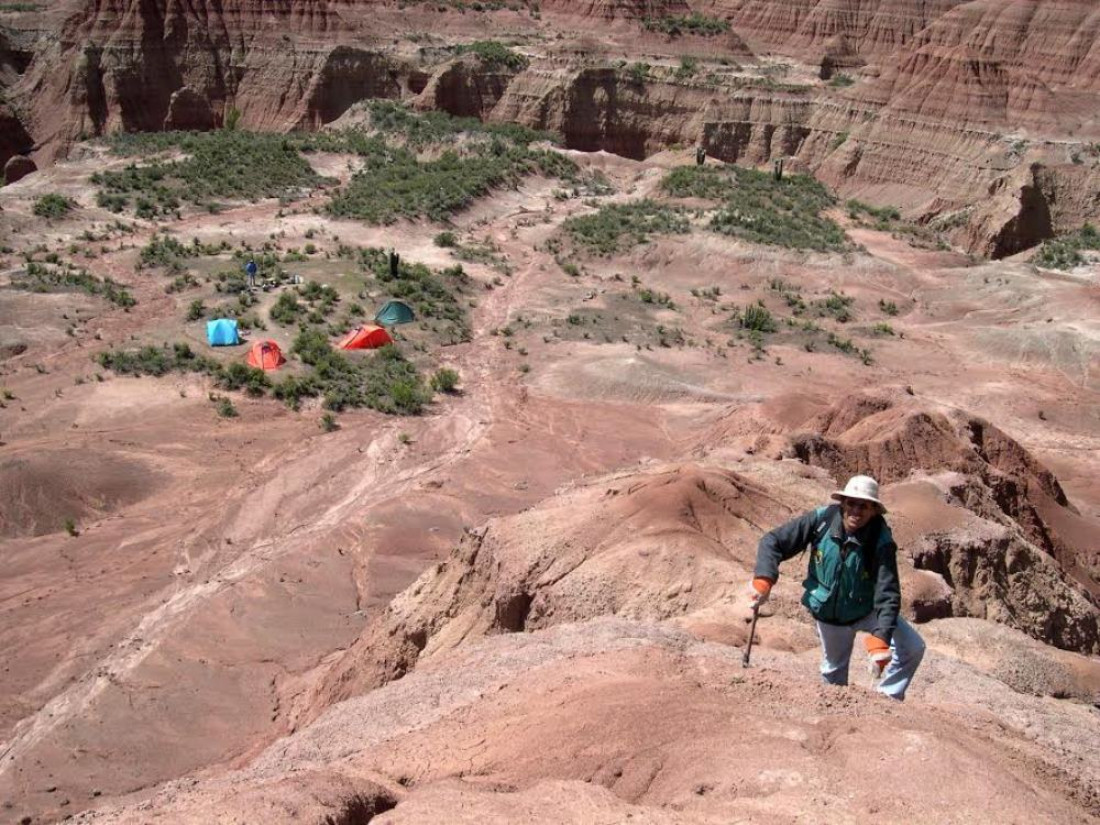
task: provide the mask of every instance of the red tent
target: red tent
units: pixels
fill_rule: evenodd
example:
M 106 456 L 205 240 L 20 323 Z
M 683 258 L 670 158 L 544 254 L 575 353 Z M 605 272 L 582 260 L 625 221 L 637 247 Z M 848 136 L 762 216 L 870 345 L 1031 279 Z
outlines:
M 338 348 L 347 350 L 356 349 L 372 349 L 391 344 L 393 340 L 383 327 L 372 325 L 364 325 L 353 330 L 337 343 Z
M 251 347 L 247 357 L 247 363 L 253 367 L 264 370 L 274 370 L 286 362 L 279 346 L 272 340 L 261 340 L 254 343 Z

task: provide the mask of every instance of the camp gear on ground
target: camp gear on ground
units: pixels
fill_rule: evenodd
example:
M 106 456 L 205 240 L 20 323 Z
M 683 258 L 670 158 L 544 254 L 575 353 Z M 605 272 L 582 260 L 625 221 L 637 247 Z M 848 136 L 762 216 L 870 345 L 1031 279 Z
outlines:
M 899 617 L 891 644 L 892 658 L 883 670 L 875 690 L 893 699 L 902 700 L 924 656 L 925 644 L 915 629 L 903 619 Z M 822 648 L 821 676 L 826 683 L 836 685 L 847 685 L 850 661 L 857 632 L 873 632 L 875 623 L 873 615 L 851 625 L 832 625 L 818 621 L 816 625 Z
M 889 663 L 892 657 L 889 646 L 883 641 L 873 635 L 869 635 L 864 640 L 864 644 L 868 654 L 872 678 L 876 679 L 881 677 L 883 671 Z
M 269 340 L 261 340 L 252 344 L 247 357 L 247 363 L 252 367 L 263 370 L 274 370 L 285 364 L 286 360 L 276 342 Z
M 394 342 L 389 334 L 382 327 L 371 325 L 366 325 L 355 328 L 337 343 L 337 348 L 346 350 L 378 348 Z
M 750 606 L 755 607 L 767 603 L 773 583 L 769 579 L 761 577 L 756 577 L 751 581 L 750 592 Z
M 759 603 L 753 606 L 749 638 L 746 647 L 742 660 L 742 666 L 746 668 L 750 666 L 750 660 L 756 625 L 759 613 Z
M 406 304 L 400 301 L 394 300 L 389 301 L 379 310 L 374 319 L 376 324 L 383 326 L 395 326 L 411 322 L 415 320 L 415 316 L 413 310 Z
M 216 319 L 207 322 L 207 333 L 208 343 L 212 346 L 223 346 L 236 345 L 240 343 L 237 321 L 232 319 Z
M 871 476 L 857 475 L 849 479 L 844 489 L 835 491 L 830 496 L 835 500 L 841 500 L 847 498 L 869 501 L 877 505 L 881 514 L 886 514 L 886 509 L 879 499 L 879 485 Z
M 899 614 L 901 598 L 896 556 L 897 549 L 890 529 L 881 515 L 874 516 L 868 524 L 851 534 L 845 532 L 840 504 L 817 508 L 765 534 L 759 542 L 755 576 L 777 580 L 779 563 L 800 553 L 809 546 L 810 552 L 802 602 L 818 620 L 841 625 L 850 624 L 870 615 L 876 616 L 875 635 L 889 643 Z

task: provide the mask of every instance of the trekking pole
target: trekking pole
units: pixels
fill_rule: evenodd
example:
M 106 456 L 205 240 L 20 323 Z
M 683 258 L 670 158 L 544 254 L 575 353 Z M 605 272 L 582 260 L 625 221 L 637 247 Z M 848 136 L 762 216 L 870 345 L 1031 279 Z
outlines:
M 742 660 L 743 669 L 750 666 L 750 660 L 756 624 L 758 616 L 759 608 L 759 604 L 753 604 L 752 619 L 749 638 Z

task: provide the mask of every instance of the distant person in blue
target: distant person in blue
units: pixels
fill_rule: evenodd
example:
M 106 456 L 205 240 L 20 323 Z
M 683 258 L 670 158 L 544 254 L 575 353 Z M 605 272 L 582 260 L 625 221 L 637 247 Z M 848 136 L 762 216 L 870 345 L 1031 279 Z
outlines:
M 248 285 L 250 288 L 254 288 L 256 284 L 256 277 L 258 270 L 257 265 L 253 259 L 249 259 L 245 267 L 248 278 Z

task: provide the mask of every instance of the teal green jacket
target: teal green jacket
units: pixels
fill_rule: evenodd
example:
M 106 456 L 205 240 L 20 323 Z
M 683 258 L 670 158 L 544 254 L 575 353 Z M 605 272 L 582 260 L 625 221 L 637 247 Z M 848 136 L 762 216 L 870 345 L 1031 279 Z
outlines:
M 780 563 L 809 548 L 810 552 L 802 602 L 816 619 L 829 624 L 850 625 L 875 612 L 876 621 L 873 634 L 889 644 L 896 626 L 900 607 L 900 587 L 896 558 L 897 549 L 889 527 L 881 515 L 877 515 L 862 529 L 851 535 L 845 532 L 839 505 L 815 508 L 766 534 L 759 541 L 755 575 L 777 581 Z

